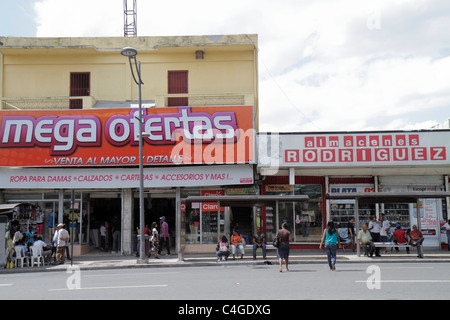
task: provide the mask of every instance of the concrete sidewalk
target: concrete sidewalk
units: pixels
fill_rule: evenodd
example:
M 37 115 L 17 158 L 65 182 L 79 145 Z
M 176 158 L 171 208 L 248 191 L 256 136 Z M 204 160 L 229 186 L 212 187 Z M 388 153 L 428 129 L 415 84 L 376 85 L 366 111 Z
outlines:
M 238 258 L 234 260 L 232 259 L 217 261 L 214 253 L 209 254 L 201 253 L 195 254 L 193 253 L 185 254 L 184 259 L 180 261 L 177 254 L 173 254 L 169 256 L 163 254 L 159 259 L 155 259 L 153 256 L 142 263 L 134 256 L 125 256 L 104 252 L 93 252 L 79 257 L 75 257 L 73 261 L 66 260 L 66 263 L 62 265 L 50 265 L 8 269 L 0 269 L 0 273 L 44 272 L 53 271 L 65 271 L 72 266 L 81 270 L 94 270 L 128 268 L 146 268 L 157 267 L 161 268 L 174 267 L 203 267 L 210 266 L 227 265 L 231 266 L 236 265 L 274 265 L 278 264 L 278 259 L 274 250 L 269 250 L 266 261 L 262 259 L 261 252 L 258 252 L 257 259 L 253 260 L 251 251 L 242 259 Z M 412 262 L 416 263 L 439 262 L 450 262 L 450 251 L 424 248 L 424 258 L 418 258 L 415 250 L 411 250 L 409 254 L 402 248 L 399 253 L 394 251 L 384 254 L 380 257 L 375 257 L 371 258 L 363 256 L 358 257 L 356 252 L 339 250 L 337 257 L 338 264 L 347 263 L 405 263 Z M 289 260 L 289 264 L 298 264 L 327 263 L 327 256 L 323 250 L 303 250 L 291 250 Z

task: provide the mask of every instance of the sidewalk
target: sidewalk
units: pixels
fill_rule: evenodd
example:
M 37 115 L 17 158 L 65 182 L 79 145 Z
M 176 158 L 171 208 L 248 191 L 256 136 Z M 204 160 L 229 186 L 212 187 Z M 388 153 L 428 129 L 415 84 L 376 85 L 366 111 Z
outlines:
M 251 251 L 242 259 L 217 261 L 214 253 L 209 254 L 201 253 L 195 254 L 193 253 L 185 254 L 184 259 L 180 261 L 177 254 L 171 254 L 170 256 L 162 255 L 159 260 L 152 257 L 142 264 L 135 256 L 123 256 L 119 254 L 115 254 L 103 252 L 93 252 L 79 257 L 75 257 L 72 262 L 67 260 L 65 264 L 61 265 L 52 265 L 7 269 L 0 269 L 0 274 L 9 273 L 36 272 L 61 271 L 66 271 L 68 267 L 72 266 L 81 270 L 95 270 L 129 268 L 144 268 L 157 267 L 161 268 L 172 267 L 200 267 L 224 265 L 278 265 L 278 261 L 275 250 L 268 250 L 267 260 L 263 260 L 260 251 L 258 251 L 257 259 L 253 260 Z M 417 258 L 415 250 L 411 250 L 407 255 L 404 249 L 397 253 L 395 251 L 384 254 L 380 257 L 367 258 L 362 255 L 358 257 L 356 252 L 339 250 L 337 257 L 338 264 L 347 263 L 405 263 L 412 262 L 416 263 L 439 262 L 450 262 L 450 251 L 424 248 L 424 259 Z M 304 250 L 291 250 L 289 260 L 289 264 L 298 264 L 327 263 L 327 256 L 323 250 Z

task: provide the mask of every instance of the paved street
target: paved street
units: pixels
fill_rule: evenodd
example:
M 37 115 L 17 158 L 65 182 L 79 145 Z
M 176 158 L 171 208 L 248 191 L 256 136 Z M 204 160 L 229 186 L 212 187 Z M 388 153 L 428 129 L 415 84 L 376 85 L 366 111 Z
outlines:
M 450 298 L 450 269 L 448 263 L 382 263 L 378 264 L 374 263 L 355 263 L 337 264 L 337 271 L 331 272 L 325 263 L 309 264 L 293 264 L 290 271 L 279 273 L 277 265 L 245 265 L 225 263 L 219 263 L 215 266 L 201 267 L 175 267 L 93 270 L 86 270 L 43 272 L 0 274 L 0 299 L 59 299 L 63 300 L 92 299 L 138 299 L 161 300 L 213 300 L 226 301 L 230 299 L 271 301 L 275 299 L 285 300 L 310 299 L 367 299 L 371 300 L 384 299 L 424 299 L 429 300 Z M 412 291 L 420 294 L 411 295 Z

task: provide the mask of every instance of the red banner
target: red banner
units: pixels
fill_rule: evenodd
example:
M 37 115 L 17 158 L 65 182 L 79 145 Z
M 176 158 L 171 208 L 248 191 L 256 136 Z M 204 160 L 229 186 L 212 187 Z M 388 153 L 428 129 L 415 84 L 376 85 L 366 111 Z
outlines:
M 0 111 L 0 166 L 16 166 L 20 167 L 39 166 L 130 166 L 139 164 L 139 109 L 127 109 L 48 110 Z M 142 119 L 143 141 L 143 165 L 202 164 L 254 163 L 254 131 L 252 106 L 228 106 L 226 107 L 178 107 L 143 109 Z

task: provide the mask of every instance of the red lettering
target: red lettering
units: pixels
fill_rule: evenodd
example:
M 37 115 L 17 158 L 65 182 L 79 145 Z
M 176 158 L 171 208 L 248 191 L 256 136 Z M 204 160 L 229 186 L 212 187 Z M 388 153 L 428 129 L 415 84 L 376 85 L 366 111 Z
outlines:
M 326 147 L 326 137 L 318 137 L 316 138 L 317 146 L 318 147 Z
M 357 135 L 356 140 L 357 147 L 365 147 L 366 145 L 366 137 L 364 136 L 358 136 Z
M 405 146 L 406 144 L 406 136 L 404 135 L 397 135 L 396 138 L 396 145 L 399 146 Z
M 396 161 L 407 161 L 408 159 L 408 149 L 406 148 L 393 148 L 393 160 Z
M 321 151 L 321 161 L 324 162 L 334 162 L 336 161 L 335 154 L 335 150 L 329 149 L 324 149 L 322 150 Z
M 383 148 L 376 148 L 378 149 L 374 149 L 375 153 L 374 156 L 374 160 L 377 161 L 388 161 L 390 160 L 389 153 L 389 149 Z
M 444 147 L 431 147 L 430 150 L 430 159 L 433 160 L 446 160 L 446 148 Z
M 373 147 L 379 146 L 379 136 L 369 136 L 369 144 L 372 148 Z
M 415 146 L 419 145 L 419 135 L 415 134 L 416 135 L 409 135 L 409 145 L 411 146 Z
M 392 136 L 390 135 L 384 135 L 382 138 L 382 145 L 385 146 L 392 146 Z
M 305 137 L 305 147 L 315 147 L 315 142 L 314 137 Z
M 313 149 L 314 150 L 303 150 L 303 162 L 318 162 L 318 155 L 317 150 Z
M 335 136 L 333 136 L 329 138 L 329 147 L 339 147 L 339 137 Z
M 300 161 L 299 150 L 285 150 L 285 162 L 289 163 L 298 162 Z
M 344 147 L 353 147 L 353 136 L 344 136 Z
M 357 161 L 372 161 L 371 149 L 358 149 L 357 152 Z
M 426 148 L 422 147 L 418 147 L 420 148 L 411 148 L 412 152 L 412 160 L 427 160 Z
M 340 162 L 353 162 L 353 150 L 349 149 L 341 149 L 340 148 L 339 153 Z

